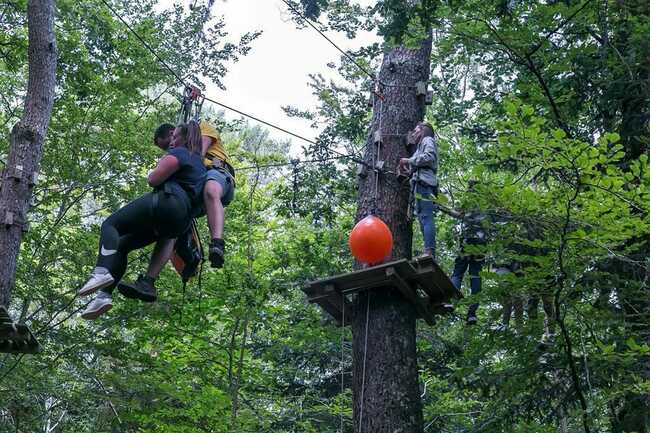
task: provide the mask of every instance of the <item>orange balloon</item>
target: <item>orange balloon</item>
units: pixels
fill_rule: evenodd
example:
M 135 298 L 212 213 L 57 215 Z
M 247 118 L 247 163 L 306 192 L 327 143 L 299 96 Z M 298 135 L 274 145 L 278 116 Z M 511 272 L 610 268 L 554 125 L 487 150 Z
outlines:
M 373 264 L 380 263 L 390 254 L 393 244 L 393 239 L 391 231 L 385 223 L 378 217 L 371 215 L 358 222 L 353 229 L 349 238 L 349 245 L 352 253 L 355 258 L 362 263 Z

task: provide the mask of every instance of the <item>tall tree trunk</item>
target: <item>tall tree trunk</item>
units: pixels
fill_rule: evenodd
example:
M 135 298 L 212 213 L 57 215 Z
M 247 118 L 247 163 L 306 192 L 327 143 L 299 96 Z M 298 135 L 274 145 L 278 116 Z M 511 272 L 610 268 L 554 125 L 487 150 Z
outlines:
M 54 31 L 54 0 L 28 0 L 29 77 L 23 117 L 13 128 L 10 138 L 10 150 L 0 189 L 0 305 L 8 306 L 15 281 L 16 263 L 26 221 L 35 176 L 42 154 L 42 148 L 50 119 L 54 97 L 56 78 L 56 47 Z
M 355 432 L 390 433 L 398 430 L 403 433 L 421 433 L 423 426 L 416 354 L 416 314 L 414 306 L 401 297 L 395 288 L 360 293 L 354 308 L 353 330 L 354 408 Z M 377 159 L 385 161 L 385 167 L 393 171 L 401 157 L 407 157 L 406 133 L 422 120 L 425 112 L 425 104 L 422 96 L 416 96 L 415 83 L 429 81 L 432 38 L 427 38 L 416 51 L 402 47 L 394 48 L 385 54 L 379 76 L 383 89 L 384 101 L 375 97 L 374 114 L 364 158 L 367 163 L 372 163 L 373 153 L 378 150 L 373 138 L 381 123 L 382 140 Z M 408 184 L 401 184 L 393 175 L 382 175 L 379 180 L 376 208 L 377 214 L 391 229 L 394 239 L 392 258 L 411 258 L 412 226 L 407 217 L 409 193 Z M 372 209 L 375 184 L 374 176 L 371 171 L 366 178 L 360 178 L 357 221 L 368 215 Z

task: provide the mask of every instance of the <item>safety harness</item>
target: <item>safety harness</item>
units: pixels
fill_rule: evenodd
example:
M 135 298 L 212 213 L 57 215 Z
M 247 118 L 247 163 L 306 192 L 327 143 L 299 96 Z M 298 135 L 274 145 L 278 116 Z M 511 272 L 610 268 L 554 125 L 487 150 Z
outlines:
M 197 227 L 197 222 L 193 217 L 189 229 L 177 238 L 172 256 L 171 261 L 175 269 L 183 281 L 183 297 L 184 299 L 186 284 L 191 278 L 199 274 L 199 282 L 200 280 L 200 272 L 205 256 L 203 247 Z M 190 119 L 199 122 L 203 103 L 205 98 L 202 95 L 200 89 L 194 86 L 187 86 L 184 91 L 181 101 L 181 106 L 177 118 L 177 123 L 187 123 Z

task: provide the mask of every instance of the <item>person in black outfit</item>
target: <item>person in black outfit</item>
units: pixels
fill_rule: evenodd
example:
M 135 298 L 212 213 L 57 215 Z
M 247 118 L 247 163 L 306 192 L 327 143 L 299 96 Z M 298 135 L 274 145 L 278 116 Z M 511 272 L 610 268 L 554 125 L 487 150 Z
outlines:
M 155 190 L 134 200 L 108 217 L 102 224 L 99 253 L 95 269 L 86 283 L 79 291 L 80 297 L 102 290 L 81 315 L 83 319 L 94 320 L 112 308 L 112 291 L 126 271 L 128 253 L 153 243 L 159 239 L 174 239 L 189 227 L 195 208 L 201 205 L 206 173 L 201 156 L 201 135 L 199 127 L 196 122 L 176 126 L 172 138 L 172 149 L 159 161 L 157 166 L 148 176 L 148 182 Z M 155 299 L 155 292 L 151 296 Z
M 459 211 L 440 205 L 439 209 L 453 217 L 462 220 L 460 225 L 461 231 L 459 241 L 459 252 L 455 259 L 454 269 L 450 279 L 453 285 L 460 291 L 465 273 L 469 270 L 471 295 L 475 295 L 481 292 L 482 284 L 480 273 L 485 263 L 484 254 L 473 253 L 472 249 L 485 246 L 487 242 L 487 232 L 488 216 L 486 212 L 480 210 L 475 204 L 465 203 Z M 467 317 L 467 324 L 472 325 L 477 324 L 477 311 L 480 304 L 474 303 L 469 306 Z M 467 194 L 475 194 L 477 181 L 469 180 Z

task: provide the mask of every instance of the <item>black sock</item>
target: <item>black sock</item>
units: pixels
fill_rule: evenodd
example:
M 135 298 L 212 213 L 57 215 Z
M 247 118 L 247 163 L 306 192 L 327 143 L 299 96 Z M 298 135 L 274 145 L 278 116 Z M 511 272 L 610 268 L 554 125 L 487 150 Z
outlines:
M 225 247 L 225 242 L 223 239 L 219 238 L 213 238 L 211 242 L 211 244 L 216 246 Z

